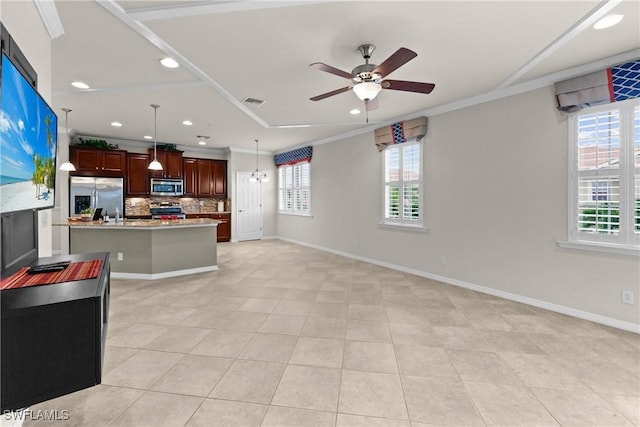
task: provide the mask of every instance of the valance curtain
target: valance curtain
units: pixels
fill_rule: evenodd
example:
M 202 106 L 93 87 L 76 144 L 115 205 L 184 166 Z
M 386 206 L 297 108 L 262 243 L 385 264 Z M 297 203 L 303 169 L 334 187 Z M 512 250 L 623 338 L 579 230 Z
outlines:
M 302 162 L 310 162 L 312 158 L 313 148 L 312 146 L 308 146 L 302 148 L 279 154 L 274 155 L 274 159 L 275 165 L 278 167 L 286 165 L 293 165 Z
M 640 60 L 611 67 L 601 71 L 556 83 L 555 85 L 557 101 L 557 108 L 562 111 L 570 112 L 577 111 L 586 107 L 640 97 Z
M 375 142 L 377 149 L 381 152 L 390 145 L 403 143 L 409 141 L 419 141 L 426 135 L 427 129 L 427 117 L 421 117 L 415 119 L 397 123 L 381 128 L 375 130 Z

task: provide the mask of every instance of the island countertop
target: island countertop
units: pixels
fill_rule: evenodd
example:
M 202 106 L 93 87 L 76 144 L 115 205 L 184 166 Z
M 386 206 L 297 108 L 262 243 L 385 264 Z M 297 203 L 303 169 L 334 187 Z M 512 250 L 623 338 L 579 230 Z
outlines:
M 63 223 L 53 225 L 68 226 L 72 228 L 112 229 L 139 229 L 154 230 L 161 229 L 182 228 L 212 226 L 217 226 L 220 222 L 219 220 L 204 218 L 198 218 L 196 219 L 164 220 L 143 219 L 145 220 L 126 220 L 117 222 L 113 221 L 108 222 L 98 221 L 82 222 L 84 221 L 67 221 Z

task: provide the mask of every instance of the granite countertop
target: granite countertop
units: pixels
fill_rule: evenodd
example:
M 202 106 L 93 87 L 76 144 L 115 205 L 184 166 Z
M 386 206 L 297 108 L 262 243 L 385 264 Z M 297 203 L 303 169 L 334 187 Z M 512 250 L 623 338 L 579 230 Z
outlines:
M 82 222 L 84 221 L 68 221 L 64 223 L 53 225 L 62 226 L 68 226 L 72 228 L 85 228 L 108 229 L 132 229 L 136 228 L 143 229 L 159 229 L 191 227 L 216 226 L 221 222 L 217 220 L 208 218 L 199 218 L 197 219 L 167 220 L 153 220 L 149 219 L 133 220 L 126 219 L 118 222 L 112 221 L 108 222 L 98 221 Z

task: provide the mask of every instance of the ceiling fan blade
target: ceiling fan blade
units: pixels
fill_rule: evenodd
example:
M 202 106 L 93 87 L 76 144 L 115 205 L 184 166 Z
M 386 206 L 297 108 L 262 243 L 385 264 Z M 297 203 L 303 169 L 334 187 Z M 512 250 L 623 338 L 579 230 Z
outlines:
M 396 80 L 385 80 L 381 82 L 382 89 L 387 89 L 405 91 L 421 93 L 428 94 L 432 92 L 436 85 L 431 83 L 416 82 Z
M 352 74 L 347 72 L 328 65 L 320 62 L 318 62 L 310 64 L 310 67 L 323 71 L 342 77 L 347 79 L 351 79 L 352 78 Z
M 341 93 L 346 92 L 352 89 L 352 86 L 349 86 L 342 88 L 329 92 L 310 98 L 310 100 L 314 101 L 318 101 L 327 98 Z
M 377 97 L 372 99 L 364 101 L 366 111 L 371 111 L 377 109 L 379 106 L 378 98 Z
M 417 53 L 409 49 L 403 47 L 399 49 L 388 58 L 375 68 L 372 73 L 380 73 L 384 77 L 388 76 L 392 72 L 411 60 L 417 56 Z

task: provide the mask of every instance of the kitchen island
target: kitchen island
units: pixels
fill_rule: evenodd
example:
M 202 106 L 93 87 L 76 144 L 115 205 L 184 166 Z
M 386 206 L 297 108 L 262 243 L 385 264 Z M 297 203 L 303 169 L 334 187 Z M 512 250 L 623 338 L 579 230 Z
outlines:
M 70 221 L 62 225 L 69 226 L 70 250 L 71 254 L 93 252 L 111 252 L 111 277 L 116 278 L 152 280 L 217 270 L 217 228 L 219 221 L 211 219 L 200 219 L 168 220 L 127 220 L 119 222 L 92 222 Z

